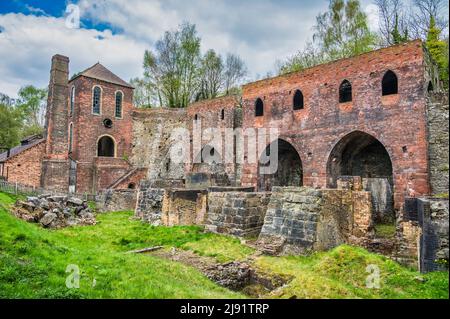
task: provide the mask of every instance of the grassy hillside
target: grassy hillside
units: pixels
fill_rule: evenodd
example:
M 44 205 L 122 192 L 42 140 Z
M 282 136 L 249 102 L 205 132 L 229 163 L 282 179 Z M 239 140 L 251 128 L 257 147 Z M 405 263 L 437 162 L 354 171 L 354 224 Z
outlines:
M 130 250 L 160 245 L 191 250 L 199 255 L 213 257 L 219 262 L 235 260 L 244 260 L 256 252 L 251 248 L 241 245 L 238 239 L 212 234 L 206 234 L 198 227 L 153 227 L 131 219 L 132 212 L 112 213 L 98 216 L 98 225 L 68 228 L 61 230 L 47 230 L 17 219 L 6 210 L 15 201 L 14 197 L 0 193 L 0 298 L 244 298 L 242 294 L 225 289 L 210 281 L 197 270 L 183 264 L 148 255 L 125 254 Z M 254 257 L 252 264 L 265 273 L 275 274 L 293 279 L 287 285 L 268 294 L 269 298 L 448 298 L 448 273 L 435 273 L 423 275 L 405 268 L 384 257 L 372 254 L 360 248 L 341 246 L 329 252 L 315 254 L 308 257 Z M 379 266 L 381 276 L 380 289 L 367 289 L 365 285 L 366 267 L 372 264 Z M 68 289 L 65 284 L 68 275 L 65 271 L 69 264 L 77 265 L 81 271 L 80 289 Z

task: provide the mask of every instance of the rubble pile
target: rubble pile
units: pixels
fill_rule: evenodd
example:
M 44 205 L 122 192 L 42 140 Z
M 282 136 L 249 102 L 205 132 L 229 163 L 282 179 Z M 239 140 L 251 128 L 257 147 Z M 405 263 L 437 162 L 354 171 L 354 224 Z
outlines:
M 78 225 L 96 225 L 96 220 L 95 215 L 89 207 L 86 201 L 80 199 L 63 196 L 41 195 L 37 197 L 27 197 L 27 201 L 17 201 L 12 210 L 15 216 L 28 222 L 38 223 L 47 228 L 61 228 Z

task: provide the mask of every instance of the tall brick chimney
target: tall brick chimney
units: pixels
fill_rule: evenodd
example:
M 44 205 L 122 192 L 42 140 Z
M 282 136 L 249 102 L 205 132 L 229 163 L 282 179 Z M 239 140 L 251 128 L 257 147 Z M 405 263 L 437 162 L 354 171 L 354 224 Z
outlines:
M 52 61 L 48 91 L 48 97 L 46 119 L 46 153 L 43 161 L 41 179 L 41 186 L 47 189 L 52 189 L 66 192 L 68 188 L 69 172 L 68 145 L 68 94 L 69 58 L 61 55 L 54 55 Z

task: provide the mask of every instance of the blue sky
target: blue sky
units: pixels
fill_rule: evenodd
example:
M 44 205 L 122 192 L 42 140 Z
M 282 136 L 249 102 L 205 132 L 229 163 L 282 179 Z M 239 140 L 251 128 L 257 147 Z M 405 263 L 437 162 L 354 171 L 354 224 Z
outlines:
M 84 69 L 99 61 L 125 80 L 142 75 L 142 60 L 145 49 L 152 49 L 154 44 L 166 30 L 174 29 L 185 20 L 195 24 L 202 39 L 202 50 L 213 49 L 224 55 L 228 52 L 240 55 L 245 61 L 250 71 L 248 80 L 254 80 L 274 71 L 276 60 L 282 60 L 298 51 L 312 35 L 312 30 L 317 14 L 326 10 L 329 0 L 125 0 L 39 0 L 0 0 L 0 91 L 14 97 L 21 86 L 29 84 L 44 87 L 48 84 L 50 62 L 51 56 L 57 53 L 69 56 L 71 62 L 70 66 L 72 74 Z M 68 28 L 66 24 L 66 8 L 68 4 L 76 4 L 80 10 L 81 25 L 79 29 Z M 377 15 L 371 0 L 361 0 L 362 7 L 369 15 L 371 26 L 376 29 Z

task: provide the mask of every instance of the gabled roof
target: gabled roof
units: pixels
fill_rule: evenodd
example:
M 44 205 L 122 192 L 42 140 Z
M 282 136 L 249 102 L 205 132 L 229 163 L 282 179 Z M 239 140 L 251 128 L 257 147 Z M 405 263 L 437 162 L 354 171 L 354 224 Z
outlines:
M 89 68 L 79 73 L 70 80 L 72 81 L 80 76 L 84 76 L 90 78 L 95 79 L 114 84 L 130 88 L 134 88 L 132 85 L 123 80 L 113 73 L 100 63 L 96 63 L 96 64 Z
M 36 145 L 46 140 L 40 135 L 34 135 L 24 139 L 21 141 L 21 145 L 14 147 L 9 150 L 9 155 L 7 151 L 2 153 L 0 153 L 0 162 L 4 162 L 9 159 Z

